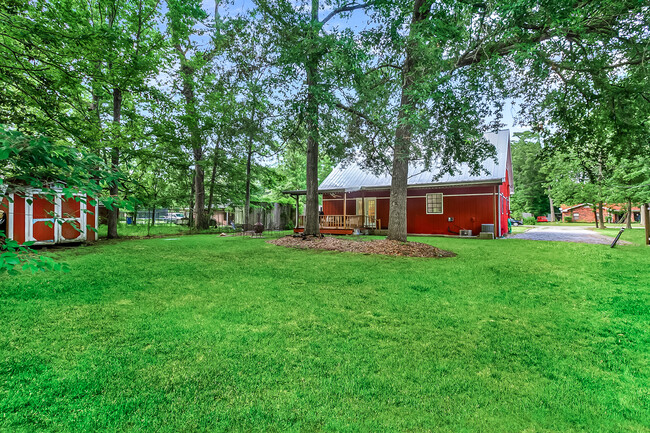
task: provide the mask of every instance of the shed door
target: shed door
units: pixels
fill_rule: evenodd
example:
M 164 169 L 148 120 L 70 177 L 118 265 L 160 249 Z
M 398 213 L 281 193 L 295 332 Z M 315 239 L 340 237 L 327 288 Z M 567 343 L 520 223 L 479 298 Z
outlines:
M 86 240 L 86 204 L 76 201 L 74 197 L 68 199 L 56 197 L 53 202 L 44 196 L 34 194 L 26 198 L 32 201 L 26 203 L 25 221 L 26 225 L 26 240 L 41 244 L 49 244 L 71 242 L 78 242 Z M 63 224 L 56 221 L 55 215 L 64 220 Z
M 55 242 L 55 203 L 51 202 L 47 197 L 35 194 L 31 197 L 27 197 L 26 210 L 26 227 L 27 233 L 26 240 L 44 244 Z M 32 202 L 29 204 L 30 198 Z
M 86 204 L 76 200 L 75 196 L 67 199 L 63 198 L 60 199 L 60 213 L 61 217 L 65 222 L 62 224 L 57 224 L 57 235 L 58 242 L 64 243 L 67 242 L 78 242 L 86 240 L 86 213 L 84 212 Z

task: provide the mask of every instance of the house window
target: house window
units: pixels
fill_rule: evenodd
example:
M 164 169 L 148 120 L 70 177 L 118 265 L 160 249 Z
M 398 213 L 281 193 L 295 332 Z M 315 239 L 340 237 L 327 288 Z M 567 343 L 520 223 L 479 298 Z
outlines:
M 573 219 L 574 221 L 578 221 L 580 216 L 580 214 L 578 213 L 574 213 L 573 215 Z
M 443 193 L 431 193 L 426 195 L 426 214 L 443 214 Z

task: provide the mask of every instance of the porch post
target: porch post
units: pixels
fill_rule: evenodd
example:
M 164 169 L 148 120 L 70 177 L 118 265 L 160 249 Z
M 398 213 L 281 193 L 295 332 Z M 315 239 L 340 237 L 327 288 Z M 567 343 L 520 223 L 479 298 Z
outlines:
M 343 223 L 344 228 L 347 228 L 347 217 L 346 219 L 347 213 L 347 192 L 344 192 L 344 200 L 343 213 L 344 219 Z
M 365 228 L 365 222 L 366 224 L 365 217 L 365 190 L 362 190 L 362 228 Z

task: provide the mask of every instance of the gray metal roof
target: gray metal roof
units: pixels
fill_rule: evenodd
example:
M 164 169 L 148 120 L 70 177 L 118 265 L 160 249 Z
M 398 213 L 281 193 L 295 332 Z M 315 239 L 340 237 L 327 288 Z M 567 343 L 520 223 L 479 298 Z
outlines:
M 478 175 L 472 175 L 467 164 L 461 164 L 453 175 L 445 174 L 438 178 L 439 171 L 435 169 L 424 171 L 421 165 L 414 164 L 409 167 L 409 186 L 424 185 L 438 185 L 464 183 L 475 183 L 504 182 L 507 168 L 512 189 L 512 173 L 510 151 L 510 130 L 502 130 L 497 133 L 488 133 L 483 136 L 496 147 L 496 160 L 489 158 L 482 163 L 483 167 L 487 173 L 482 173 Z M 349 164 L 339 163 L 319 186 L 319 190 L 353 191 L 363 189 L 388 188 L 391 183 L 391 176 L 387 173 L 378 176 L 363 169 L 355 163 Z

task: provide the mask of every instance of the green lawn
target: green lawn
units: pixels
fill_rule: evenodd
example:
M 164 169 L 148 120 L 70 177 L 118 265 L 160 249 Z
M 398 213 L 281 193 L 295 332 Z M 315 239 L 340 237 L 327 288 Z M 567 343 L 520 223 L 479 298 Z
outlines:
M 639 245 L 644 245 L 645 230 L 642 228 L 635 228 L 631 229 L 626 229 L 621 236 L 620 239 L 626 241 L 635 243 Z M 593 230 L 595 232 L 609 236 L 614 237 L 617 235 L 620 230 L 621 226 L 614 228 L 614 226 L 610 225 L 612 228 Z
M 48 253 L 68 263 L 73 271 L 0 278 L 0 431 L 268 432 L 300 431 L 373 432 L 648 432 L 650 428 L 650 249 L 639 246 L 608 246 L 509 240 L 488 241 L 446 238 L 414 238 L 459 253 L 451 259 L 402 258 L 286 249 L 251 238 L 196 235 L 171 240 L 162 238 L 100 243 L 95 246 L 63 249 Z

